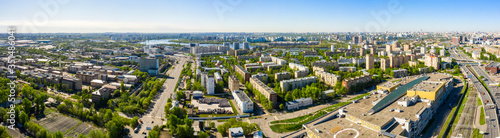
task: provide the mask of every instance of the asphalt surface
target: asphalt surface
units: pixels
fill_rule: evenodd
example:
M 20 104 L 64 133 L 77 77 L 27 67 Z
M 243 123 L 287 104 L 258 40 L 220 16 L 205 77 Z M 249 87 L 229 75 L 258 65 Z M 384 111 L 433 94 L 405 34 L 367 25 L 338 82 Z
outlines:
M 489 108 L 492 103 L 494 102 L 486 89 L 481 83 L 478 79 L 479 76 L 472 75 L 474 76 L 470 78 L 469 77 L 470 81 L 477 90 L 482 101 L 483 105 L 485 105 L 485 116 L 491 118 L 486 120 L 487 128 L 484 137 L 487 138 L 493 138 L 499 136 L 498 122 L 497 107 L 493 105 L 492 108 Z M 453 53 L 453 58 L 456 58 L 460 60 L 472 61 L 474 61 L 470 59 L 464 54 L 459 51 L 454 51 L 449 53 Z M 490 80 L 489 76 L 484 74 L 481 69 L 477 66 L 472 65 L 472 67 L 477 74 L 483 76 L 488 80 L 486 81 L 490 81 Z M 464 74 L 468 74 L 472 73 L 470 69 L 464 65 L 459 66 L 462 70 Z M 496 88 L 490 88 L 491 91 L 492 89 L 492 95 L 494 95 L 499 92 L 498 87 Z M 486 85 L 490 83 L 485 81 Z M 460 63 L 463 61 L 458 61 L 456 62 Z M 485 101 L 487 100 L 488 102 Z
M 421 137 L 427 137 L 427 138 L 431 137 L 440 133 L 439 131 L 442 130 L 442 127 L 447 125 L 448 124 L 444 124 L 450 113 L 453 107 L 457 106 L 461 106 L 460 105 L 456 105 L 460 95 L 460 93 L 465 86 L 462 80 L 456 79 L 453 80 L 457 83 L 457 86 L 451 90 L 451 91 L 444 104 L 441 104 L 439 108 L 436 110 L 440 112 L 437 112 L 434 116 L 433 114 L 434 121 L 432 124 Z M 453 104 L 450 108 L 449 104 L 451 103 Z
M 164 107 L 167 103 L 167 99 L 174 93 L 175 86 L 179 79 L 179 76 L 183 68 L 184 63 L 189 59 L 186 57 L 172 57 L 177 59 L 175 60 L 180 62 L 177 63 L 179 64 L 174 64 L 174 68 L 167 71 L 167 73 L 169 77 L 165 82 L 163 86 L 163 90 L 158 97 L 155 98 L 152 103 L 154 106 L 153 108 L 148 110 L 145 115 L 141 116 L 140 118 L 143 122 L 144 123 L 140 125 L 140 131 L 139 129 L 138 133 L 134 133 L 134 129 L 130 131 L 130 136 L 134 138 L 143 137 L 147 136 L 147 134 L 150 132 L 145 128 L 150 127 L 152 128 L 157 125 L 160 126 L 164 124 L 167 120 L 163 118 L 165 118 L 164 111 Z M 146 132 L 146 134 L 141 133 Z

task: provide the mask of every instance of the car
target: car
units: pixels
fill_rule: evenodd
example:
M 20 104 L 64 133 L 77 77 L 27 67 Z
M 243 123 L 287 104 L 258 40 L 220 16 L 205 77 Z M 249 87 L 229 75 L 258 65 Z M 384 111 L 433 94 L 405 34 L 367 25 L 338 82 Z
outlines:
M 146 135 L 146 132 L 144 131 L 143 130 L 142 134 Z
M 154 122 L 153 120 L 151 124 L 155 123 Z

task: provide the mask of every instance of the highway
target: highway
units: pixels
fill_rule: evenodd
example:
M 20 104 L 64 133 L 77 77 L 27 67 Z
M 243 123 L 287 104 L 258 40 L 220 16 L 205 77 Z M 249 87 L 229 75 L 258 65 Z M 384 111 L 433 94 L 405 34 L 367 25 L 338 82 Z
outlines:
M 166 74 L 168 74 L 169 78 L 168 77 L 163 86 L 163 91 L 159 92 L 157 96 L 153 99 L 152 106 L 155 106 L 151 109 L 148 109 L 145 115 L 139 116 L 140 118 L 143 122 L 138 133 L 134 133 L 134 129 L 130 131 L 130 136 L 134 138 L 141 137 L 146 137 L 149 132 L 146 128 L 146 127 L 150 127 L 152 128 L 156 125 L 160 126 L 164 124 L 167 120 L 163 118 L 165 118 L 164 111 L 164 107 L 167 103 L 167 99 L 171 97 L 169 96 L 174 93 L 175 86 L 177 83 L 179 79 L 179 77 L 183 68 L 183 66 L 188 59 L 187 57 L 172 57 L 178 61 L 179 61 L 178 64 L 174 64 L 174 68 L 173 69 L 169 69 Z M 146 132 L 147 134 L 146 135 L 142 134 L 142 132 Z
M 461 65 L 460 68 L 465 75 L 469 77 L 469 74 L 473 74 L 472 77 L 469 78 L 469 82 L 473 84 L 474 88 L 476 88 L 479 93 L 479 96 L 482 102 L 485 107 L 485 116 L 489 117 L 491 119 L 486 120 L 487 128 L 484 137 L 487 138 L 493 138 L 499 136 L 500 129 L 499 131 L 498 127 L 499 122 L 498 124 L 497 106 L 492 105 L 490 109 L 489 107 L 494 102 L 486 89 L 481 83 L 478 79 L 480 77 L 475 74 L 474 75 L 471 69 L 475 68 L 474 71 L 478 69 L 479 69 L 477 72 L 481 72 L 480 69 L 476 67 L 472 66 L 473 67 L 467 67 L 467 65 Z M 466 55 L 455 50 L 452 50 L 451 54 L 458 59 L 463 60 L 470 60 Z M 459 64 L 463 61 L 457 61 Z M 478 73 L 479 76 L 483 73 Z

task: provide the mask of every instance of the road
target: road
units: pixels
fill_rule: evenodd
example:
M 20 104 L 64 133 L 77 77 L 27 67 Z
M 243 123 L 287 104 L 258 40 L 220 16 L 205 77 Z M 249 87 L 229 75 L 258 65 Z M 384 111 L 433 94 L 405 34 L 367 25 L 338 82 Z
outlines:
M 454 79 L 454 81 L 458 84 L 451 91 L 449 95 L 444 104 L 441 104 L 439 108 L 436 110 L 440 112 L 437 112 L 434 116 L 433 114 L 434 121 L 431 125 L 426 132 L 427 133 L 422 134 L 422 137 L 431 137 L 440 133 L 440 130 L 442 130 L 442 127 L 447 125 L 448 124 L 444 124 L 449 115 L 451 115 L 450 113 L 452 109 L 449 105 L 448 103 L 458 104 L 457 100 L 459 99 L 460 93 L 464 87 L 464 82 L 461 81 L 463 80 L 458 79 Z M 455 106 L 461 106 L 459 105 L 452 105 Z
M 177 62 L 179 60 L 178 64 L 174 64 L 174 65 L 173 69 L 168 70 L 166 74 L 168 74 L 169 78 L 167 79 L 163 85 L 163 91 L 160 92 L 158 96 L 153 99 L 152 105 L 154 106 L 153 108 L 148 110 L 145 115 L 140 116 L 140 118 L 143 122 L 139 131 L 139 133 L 134 133 L 133 129 L 132 131 L 131 129 L 131 137 L 135 138 L 138 137 L 143 137 L 147 135 L 148 134 L 144 135 L 140 133 L 145 132 L 147 133 L 146 127 L 153 127 L 156 125 L 160 126 L 164 124 L 164 120 L 166 122 L 165 116 L 164 113 L 164 107 L 167 103 L 167 99 L 171 97 L 169 96 L 174 93 L 175 86 L 179 79 L 179 75 L 180 75 L 184 65 L 188 59 L 187 57 L 172 57 L 175 58 Z
M 492 98 L 488 93 L 486 89 L 478 79 L 480 77 L 477 75 L 481 75 L 484 76 L 489 82 L 489 76 L 482 73 L 482 69 L 481 69 L 477 66 L 472 65 L 470 68 L 465 65 L 461 65 L 460 68 L 464 74 L 473 74 L 473 77 L 469 78 L 471 80 L 469 80 L 477 90 L 479 94 L 478 94 L 484 106 L 489 108 L 486 108 L 485 109 L 485 116 L 487 116 L 492 119 L 490 119 L 486 120 L 487 127 L 486 132 L 487 133 L 483 136 L 486 138 L 493 138 L 499 136 L 498 122 L 497 107 L 498 106 L 492 106 L 492 108 L 490 108 L 489 107 L 493 101 L 493 103 L 495 102 Z M 464 62 L 463 61 L 474 61 L 470 59 L 466 55 L 461 52 L 454 49 L 449 53 L 451 53 L 453 57 L 461 60 L 461 61 L 457 61 L 459 64 Z M 493 88 L 493 90 L 497 90 L 497 91 L 492 91 L 493 95 L 497 93 L 499 88 Z M 473 73 L 473 72 L 471 71 L 474 71 L 479 74 L 474 74 Z M 492 90 L 491 87 L 490 90 Z

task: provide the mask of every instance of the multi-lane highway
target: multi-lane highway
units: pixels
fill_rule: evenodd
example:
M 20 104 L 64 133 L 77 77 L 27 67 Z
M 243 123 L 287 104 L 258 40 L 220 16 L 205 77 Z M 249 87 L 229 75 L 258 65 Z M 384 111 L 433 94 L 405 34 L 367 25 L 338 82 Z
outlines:
M 184 63 L 188 60 L 188 59 L 189 58 L 180 56 L 180 57 L 173 57 L 176 61 L 180 61 L 176 64 L 175 63 L 173 68 L 167 71 L 168 76 L 169 76 L 165 82 L 164 83 L 162 92 L 158 93 L 159 95 L 155 97 L 152 103 L 153 107 L 152 109 L 149 109 L 145 115 L 140 116 L 140 118 L 143 122 L 138 132 L 139 133 L 134 133 L 132 129 L 131 133 L 131 137 L 135 138 L 138 137 L 143 137 L 147 136 L 148 130 L 146 130 L 147 126 L 152 128 L 156 125 L 160 126 L 163 125 L 164 120 L 166 123 L 167 119 L 163 119 L 165 115 L 164 114 L 164 106 L 165 106 L 170 95 L 174 93 L 175 86 L 178 81 L 179 77 L 180 74 L 183 68 Z M 146 132 L 146 135 L 142 134 L 142 132 Z
M 485 109 L 485 116 L 490 119 L 486 119 L 487 128 L 484 137 L 489 138 L 493 138 L 499 136 L 500 132 L 499 128 L 498 127 L 498 116 L 497 107 L 494 103 L 499 100 L 495 100 L 491 97 L 486 89 L 479 80 L 479 75 L 486 75 L 482 73 L 481 69 L 474 65 L 473 64 L 471 68 L 466 65 L 461 65 L 460 68 L 464 74 L 464 75 L 468 76 L 472 76 L 469 81 L 477 90 L 479 94 L 479 96 L 482 102 L 485 106 L 484 111 Z M 453 58 L 460 60 L 461 61 L 457 61 L 460 65 L 460 63 L 464 63 L 464 61 L 472 61 L 464 54 L 454 49 L 449 52 L 452 54 Z M 486 78 L 487 76 L 488 75 L 484 76 Z M 489 80 L 489 77 L 486 79 Z M 498 87 L 497 88 L 493 88 L 493 89 L 497 89 Z M 478 74 L 473 74 L 476 73 Z

